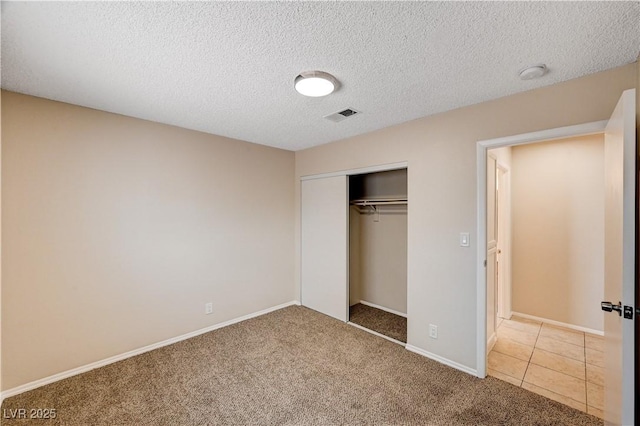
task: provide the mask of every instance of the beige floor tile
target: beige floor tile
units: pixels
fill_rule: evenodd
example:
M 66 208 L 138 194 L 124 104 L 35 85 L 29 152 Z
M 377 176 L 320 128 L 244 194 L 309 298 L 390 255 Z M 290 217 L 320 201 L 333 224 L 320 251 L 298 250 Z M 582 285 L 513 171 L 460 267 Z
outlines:
M 585 333 L 585 346 L 588 348 L 600 351 L 604 351 L 604 338 L 605 337 L 596 335 Z
M 585 349 L 582 347 L 547 337 L 540 336 L 536 342 L 536 348 L 538 348 L 564 356 L 583 362 L 585 361 Z
M 488 355 L 488 368 L 510 376 L 520 380 L 524 377 L 525 372 L 527 368 L 527 362 L 493 351 Z
M 523 381 L 572 399 L 584 404 L 586 403 L 585 386 L 585 381 L 565 374 L 533 364 L 530 364 L 527 370 Z M 597 408 L 599 406 L 592 404 Z
M 501 325 L 502 326 L 536 335 L 538 334 L 542 323 L 514 316 L 510 320 L 504 319 Z
M 587 381 L 604 387 L 604 368 L 600 367 L 590 364 L 586 364 L 586 373 Z
M 600 419 L 604 419 L 604 412 L 600 409 L 594 407 L 588 406 L 587 409 L 587 413 L 600 418 Z
M 505 381 L 512 384 L 516 386 L 521 386 L 522 382 L 522 380 L 521 379 L 517 379 L 508 375 L 502 373 L 498 371 L 488 368 L 487 370 L 487 374 L 500 380 Z
M 567 374 L 585 381 L 585 363 L 537 348 L 534 351 L 530 362 L 534 364 Z
M 600 410 L 604 410 L 604 392 L 603 387 L 596 384 L 587 382 L 587 404 L 588 406 L 596 408 Z
M 515 358 L 523 360 L 528 362 L 530 358 L 533 351 L 533 347 L 519 343 L 510 339 L 506 338 L 499 338 L 494 346 L 493 350 L 500 353 L 511 356 Z
M 498 329 L 497 333 L 498 339 L 502 338 L 506 338 L 519 343 L 533 347 L 536 343 L 537 335 L 526 332 L 506 326 L 503 321 L 503 325 Z
M 579 346 L 584 346 L 585 342 L 584 333 L 566 328 L 551 325 L 547 324 L 543 324 L 541 328 L 539 336 L 542 337 L 547 337 L 573 344 Z
M 604 367 L 604 356 L 603 352 L 592 349 L 586 348 L 585 353 L 586 351 L 586 362 L 589 364 L 595 365 L 602 368 Z
M 586 404 L 579 402 L 567 397 L 563 396 L 540 387 L 526 382 L 522 382 L 522 388 L 538 394 L 571 407 L 582 411 L 586 411 Z

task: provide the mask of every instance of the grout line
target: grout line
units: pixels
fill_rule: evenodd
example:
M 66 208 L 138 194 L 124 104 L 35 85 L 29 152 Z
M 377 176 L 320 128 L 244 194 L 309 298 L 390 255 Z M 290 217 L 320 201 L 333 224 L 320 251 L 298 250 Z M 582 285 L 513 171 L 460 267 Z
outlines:
M 531 360 L 536 347 L 539 336 L 541 331 L 542 325 L 541 323 L 540 326 L 536 335 L 536 340 L 534 343 L 534 345 L 525 370 L 522 380 L 521 387 L 524 382 L 524 378 L 526 377 L 526 374 L 531 364 Z
M 584 353 L 584 365 L 585 371 L 584 369 L 585 379 L 585 387 L 584 385 L 585 393 L 585 405 L 588 410 L 588 388 L 587 383 L 588 379 L 587 372 L 586 364 L 587 366 L 586 345 L 586 333 L 583 333 Z

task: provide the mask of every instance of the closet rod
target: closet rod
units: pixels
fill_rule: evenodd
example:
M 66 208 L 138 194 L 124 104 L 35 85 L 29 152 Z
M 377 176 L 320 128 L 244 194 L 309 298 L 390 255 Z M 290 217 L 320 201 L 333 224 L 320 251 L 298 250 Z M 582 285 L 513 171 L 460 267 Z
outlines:
M 354 200 L 349 204 L 361 206 L 380 205 L 404 205 L 408 204 L 408 200 Z

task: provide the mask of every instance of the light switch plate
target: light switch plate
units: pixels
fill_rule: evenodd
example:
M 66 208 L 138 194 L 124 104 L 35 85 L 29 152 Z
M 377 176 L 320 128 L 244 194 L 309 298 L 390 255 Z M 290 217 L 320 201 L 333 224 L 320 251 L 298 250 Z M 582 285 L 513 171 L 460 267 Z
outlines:
M 470 245 L 470 238 L 469 233 L 460 233 L 460 246 L 463 247 L 469 247 Z

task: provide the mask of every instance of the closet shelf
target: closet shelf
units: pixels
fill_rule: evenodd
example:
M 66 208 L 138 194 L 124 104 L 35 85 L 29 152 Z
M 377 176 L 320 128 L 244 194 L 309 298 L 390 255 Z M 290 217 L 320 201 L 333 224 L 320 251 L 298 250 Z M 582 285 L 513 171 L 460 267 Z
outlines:
M 393 205 L 404 205 L 408 204 L 406 196 L 405 198 L 390 198 L 368 199 L 357 199 L 350 202 L 351 205 L 364 206 Z

